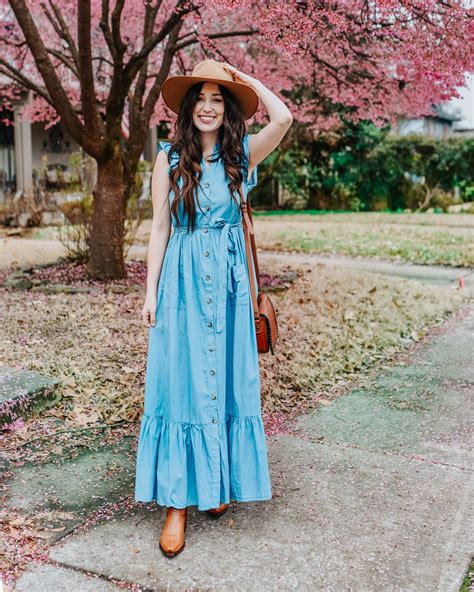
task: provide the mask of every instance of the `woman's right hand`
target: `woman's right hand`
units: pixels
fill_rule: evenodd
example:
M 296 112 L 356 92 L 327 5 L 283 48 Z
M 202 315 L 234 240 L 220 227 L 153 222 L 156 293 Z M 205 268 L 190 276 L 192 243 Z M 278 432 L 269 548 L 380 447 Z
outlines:
M 148 327 L 154 327 L 156 323 L 156 313 L 157 299 L 155 295 L 151 295 L 147 294 L 144 305 L 142 311 L 142 317 L 144 324 Z

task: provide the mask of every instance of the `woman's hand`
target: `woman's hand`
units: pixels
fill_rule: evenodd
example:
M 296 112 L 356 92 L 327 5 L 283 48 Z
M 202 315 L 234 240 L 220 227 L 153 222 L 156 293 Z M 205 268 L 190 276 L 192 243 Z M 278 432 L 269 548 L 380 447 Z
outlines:
M 234 67 L 227 63 L 223 63 L 223 66 L 226 71 L 233 76 L 235 82 L 239 82 L 247 85 L 253 87 L 258 81 L 257 79 L 250 76 L 238 70 Z
M 154 327 L 156 323 L 156 312 L 157 300 L 156 296 L 151 294 L 147 294 L 146 296 L 144 305 L 142 311 L 142 317 L 144 324 L 148 327 Z

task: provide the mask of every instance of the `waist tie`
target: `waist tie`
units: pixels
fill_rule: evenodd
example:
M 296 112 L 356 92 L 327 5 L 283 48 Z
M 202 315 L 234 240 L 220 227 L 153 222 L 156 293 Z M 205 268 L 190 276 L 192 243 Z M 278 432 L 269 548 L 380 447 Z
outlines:
M 232 223 L 223 218 L 216 218 L 208 225 L 198 225 L 194 228 L 222 229 L 219 241 L 219 246 L 217 303 L 217 309 L 216 330 L 218 333 L 222 332 L 225 324 L 226 304 L 228 285 L 231 280 L 229 276 L 230 269 L 228 264 L 229 260 L 229 251 L 236 252 L 236 247 L 233 235 L 230 231 L 230 227 L 243 227 L 242 222 Z M 187 232 L 187 227 L 174 228 L 174 232 Z

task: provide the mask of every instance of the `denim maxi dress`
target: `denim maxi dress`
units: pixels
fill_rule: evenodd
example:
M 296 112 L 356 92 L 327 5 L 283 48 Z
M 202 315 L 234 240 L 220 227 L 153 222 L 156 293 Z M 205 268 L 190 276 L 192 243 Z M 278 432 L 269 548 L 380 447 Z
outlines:
M 221 502 L 269 500 L 272 496 L 267 457 L 267 446 L 261 414 L 259 365 L 241 210 L 231 197 L 222 158 L 207 166 L 201 161 L 203 174 L 199 190 L 199 206 L 196 202 L 196 229 L 188 233 L 183 203 L 179 204 L 180 230 L 172 217 L 173 232 L 166 248 L 157 289 L 156 325 L 149 328 L 147 364 L 145 380 L 144 411 L 141 421 L 136 461 L 135 500 L 180 508 L 195 505 L 201 510 L 217 507 Z M 257 182 L 256 166 L 248 180 L 245 166 L 248 162 L 249 146 L 247 133 L 242 141 L 245 157 L 243 191 L 244 199 Z M 169 153 L 170 142 L 160 142 L 158 147 Z M 172 155 L 168 173 L 180 156 Z M 218 145 L 214 144 L 213 158 L 218 155 Z M 169 200 L 175 196 L 170 190 Z M 252 263 L 251 273 L 256 274 Z

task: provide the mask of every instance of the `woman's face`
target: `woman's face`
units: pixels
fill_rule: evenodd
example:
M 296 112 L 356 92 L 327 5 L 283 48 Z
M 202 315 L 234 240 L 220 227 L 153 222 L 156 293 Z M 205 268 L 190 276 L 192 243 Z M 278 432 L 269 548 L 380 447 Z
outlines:
M 193 111 L 193 122 L 198 129 L 204 132 L 212 131 L 218 129 L 223 124 L 224 108 L 224 99 L 220 91 L 217 83 L 209 82 L 205 81 L 203 85 L 197 102 Z

